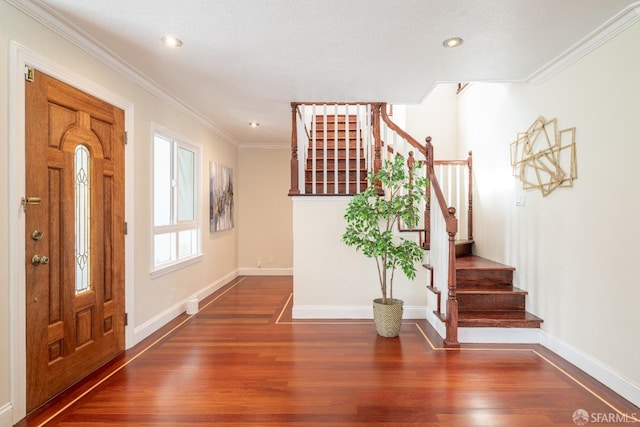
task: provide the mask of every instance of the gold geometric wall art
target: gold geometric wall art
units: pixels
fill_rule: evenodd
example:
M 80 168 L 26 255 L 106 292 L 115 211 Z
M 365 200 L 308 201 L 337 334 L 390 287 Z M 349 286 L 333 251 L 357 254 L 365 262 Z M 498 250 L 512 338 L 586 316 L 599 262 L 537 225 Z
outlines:
M 575 127 L 565 129 L 558 131 L 556 118 L 547 121 L 540 115 L 525 132 L 519 132 L 515 141 L 511 143 L 510 150 L 511 165 L 513 169 L 513 175 L 519 178 L 523 184 L 523 189 L 539 189 L 544 198 L 558 187 L 573 187 L 573 180 L 577 179 L 577 168 L 575 138 Z

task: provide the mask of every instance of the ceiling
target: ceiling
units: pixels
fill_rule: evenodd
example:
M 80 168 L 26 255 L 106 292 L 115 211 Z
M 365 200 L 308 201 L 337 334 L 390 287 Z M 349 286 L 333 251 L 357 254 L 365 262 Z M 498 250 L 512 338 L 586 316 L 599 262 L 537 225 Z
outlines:
M 290 139 L 291 101 L 384 101 L 399 104 L 418 104 L 437 82 L 504 81 L 528 81 L 588 40 L 638 5 L 637 0 L 230 0 L 91 0 L 7 0 L 62 32 L 110 63 L 189 112 L 230 141 L 241 146 L 286 146 Z M 183 47 L 169 49 L 160 42 L 164 34 L 173 34 L 183 41 Z M 455 36 L 464 38 L 463 46 L 453 49 L 443 48 L 443 40 Z M 250 128 L 249 121 L 259 121 L 260 127 Z

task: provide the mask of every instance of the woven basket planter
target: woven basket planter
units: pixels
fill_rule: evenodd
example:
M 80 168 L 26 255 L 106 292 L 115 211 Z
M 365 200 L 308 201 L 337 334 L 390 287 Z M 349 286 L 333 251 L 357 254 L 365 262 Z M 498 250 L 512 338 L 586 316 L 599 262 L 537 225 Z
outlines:
M 399 335 L 402 322 L 403 308 L 403 301 L 398 299 L 387 299 L 387 303 L 383 305 L 381 297 L 373 300 L 374 321 L 378 335 L 385 337 L 395 337 Z

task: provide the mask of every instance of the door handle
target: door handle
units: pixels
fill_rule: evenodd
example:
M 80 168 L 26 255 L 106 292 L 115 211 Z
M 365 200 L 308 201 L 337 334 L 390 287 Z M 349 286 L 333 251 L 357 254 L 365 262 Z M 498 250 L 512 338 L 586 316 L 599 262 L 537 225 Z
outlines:
M 49 258 L 45 255 L 34 255 L 31 260 L 32 264 L 36 266 L 41 265 L 48 264 L 49 262 Z

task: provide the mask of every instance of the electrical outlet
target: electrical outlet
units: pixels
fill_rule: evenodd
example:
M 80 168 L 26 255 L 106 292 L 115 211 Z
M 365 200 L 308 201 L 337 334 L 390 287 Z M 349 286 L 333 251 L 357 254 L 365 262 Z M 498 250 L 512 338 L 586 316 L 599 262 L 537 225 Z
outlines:
M 523 193 L 520 193 L 515 195 L 515 206 L 522 207 L 520 206 L 525 206 L 525 197 Z
M 263 258 L 259 257 L 257 259 L 257 267 L 260 268 L 262 263 L 262 259 Z
M 275 257 L 271 256 L 269 258 L 269 263 L 272 264 L 274 263 L 274 258 Z

